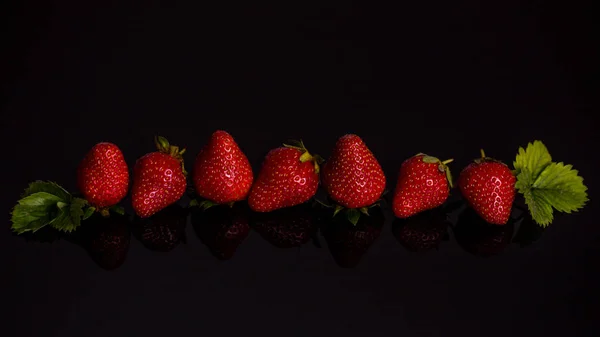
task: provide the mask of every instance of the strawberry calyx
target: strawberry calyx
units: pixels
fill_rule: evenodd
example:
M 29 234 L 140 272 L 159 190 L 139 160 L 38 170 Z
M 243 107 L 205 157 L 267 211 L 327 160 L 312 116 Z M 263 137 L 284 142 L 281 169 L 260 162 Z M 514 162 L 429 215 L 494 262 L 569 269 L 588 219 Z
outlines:
M 418 156 L 422 156 L 422 161 L 426 163 L 437 164 L 438 164 L 438 168 L 440 172 L 445 173 L 448 183 L 450 188 L 453 188 L 454 186 L 453 180 L 450 168 L 446 165 L 454 161 L 454 159 L 448 159 L 443 161 L 437 158 L 423 153 L 420 153 L 416 155 Z
M 352 225 L 356 226 L 359 220 L 361 215 L 370 216 L 369 209 L 381 206 L 381 202 L 386 200 L 380 199 L 371 205 L 358 208 L 347 208 L 343 206 L 333 202 L 329 204 L 318 199 L 319 198 L 314 198 L 315 202 L 320 205 L 327 208 L 333 208 L 332 218 L 342 212 L 345 213 L 347 219 Z
M 475 163 L 480 164 L 488 162 L 494 162 L 506 165 L 505 163 L 497 159 L 490 157 L 486 156 L 485 151 L 482 149 L 480 149 L 480 151 L 481 157 L 474 160 Z
M 311 154 L 307 149 L 304 144 L 302 140 L 289 140 L 288 143 L 284 143 L 283 146 L 287 148 L 292 148 L 301 151 L 301 155 L 299 159 L 301 163 L 309 162 L 313 162 L 315 173 L 319 174 L 320 170 L 320 165 L 324 164 L 324 159 L 320 155 L 316 154 Z
M 186 148 L 181 149 L 177 146 L 171 145 L 167 139 L 161 136 L 155 136 L 155 143 L 158 151 L 169 155 L 178 160 L 181 164 L 183 175 L 187 175 L 184 164 L 183 155 L 186 151 Z
M 192 199 L 188 205 L 188 207 L 198 207 L 204 211 L 215 206 L 219 206 L 224 205 L 228 206 L 229 208 L 233 208 L 235 201 L 230 202 L 222 204 L 220 204 L 211 200 L 207 199 L 202 200 L 196 199 Z

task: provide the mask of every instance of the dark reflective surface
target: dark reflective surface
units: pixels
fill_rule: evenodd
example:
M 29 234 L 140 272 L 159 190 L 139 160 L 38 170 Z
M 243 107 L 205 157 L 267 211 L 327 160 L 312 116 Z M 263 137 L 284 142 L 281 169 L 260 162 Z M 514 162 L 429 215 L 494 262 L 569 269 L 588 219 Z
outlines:
M 202 243 L 207 246 L 212 254 L 217 258 L 221 260 L 227 260 L 233 257 L 237 249 L 243 242 L 249 234 L 250 230 L 249 220 L 250 216 L 250 210 L 245 202 L 237 202 L 231 207 L 225 205 L 215 206 L 205 210 L 195 207 L 191 208 L 191 222 L 195 233 Z
M 316 221 L 316 212 L 309 202 L 292 207 L 281 209 L 267 213 L 252 213 L 252 228 L 257 232 L 267 241 L 274 246 L 280 248 L 289 248 L 298 247 L 303 245 L 314 239 L 318 229 Z
M 416 252 L 437 249 L 443 240 L 448 240 L 448 229 L 450 223 L 447 217 L 447 210 L 441 207 L 432 210 L 426 211 L 406 219 L 394 219 L 392 226 L 392 230 L 394 235 L 401 245 L 405 247 L 407 250 Z
M 174 204 L 160 211 L 148 218 L 142 219 L 138 217 L 134 217 L 134 222 L 132 226 L 132 231 L 135 237 L 147 248 L 154 251 L 169 252 L 186 240 L 185 231 L 187 222 L 188 210 L 178 204 Z
M 131 233 L 130 228 L 129 217 L 112 214 L 107 218 L 96 214 L 84 222 L 84 224 L 73 235 L 69 237 L 71 241 L 80 245 L 87 251 L 93 261 L 98 264 L 101 268 L 108 270 L 113 270 L 119 268 L 125 261 L 130 248 Z
M 513 234 L 515 222 L 513 218 L 509 219 L 508 223 L 502 226 L 492 225 L 486 222 L 471 208 L 466 208 L 459 216 L 456 224 L 453 230 L 455 238 L 459 245 L 468 252 L 475 255 L 487 257 L 501 253 L 511 242 Z
M 321 232 L 325 239 L 331 255 L 335 261 L 340 267 L 347 268 L 352 268 L 357 266 L 369 249 L 381 235 L 385 220 L 384 214 L 381 208 L 376 207 L 369 209 L 369 215 L 361 215 L 356 225 L 351 224 L 342 212 L 333 217 L 330 209 L 326 209 L 321 212 L 319 219 Z

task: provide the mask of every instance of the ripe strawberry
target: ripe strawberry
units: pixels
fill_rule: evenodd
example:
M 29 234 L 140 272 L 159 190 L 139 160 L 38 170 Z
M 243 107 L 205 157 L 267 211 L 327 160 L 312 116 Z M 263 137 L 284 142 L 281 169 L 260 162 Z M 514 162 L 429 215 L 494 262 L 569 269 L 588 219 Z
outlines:
M 86 225 L 81 227 L 82 230 L 77 234 L 80 245 L 86 250 L 94 262 L 98 264 L 101 268 L 108 270 L 114 270 L 121 266 L 124 262 L 129 251 L 131 234 L 127 217 L 116 214 L 108 218 L 96 215 L 94 215 L 86 221 Z
M 149 153 L 139 158 L 135 164 L 132 191 L 132 205 L 135 212 L 139 217 L 144 218 L 148 217 L 176 202 L 182 197 L 186 189 L 186 173 L 184 168 L 182 155 L 186 149 L 179 150 L 178 146 L 171 146 L 165 138 L 158 136 L 155 140 L 158 151 Z
M 101 211 L 118 203 L 127 195 L 129 184 L 129 171 L 122 152 L 114 143 L 102 142 L 93 146 L 80 163 L 77 170 L 77 180 L 78 188 L 89 204 Z
M 322 171 L 322 183 L 329 196 L 333 201 L 346 208 L 362 208 L 374 204 L 381 196 L 384 190 L 386 183 L 386 179 L 383 171 L 379 163 L 373 154 L 358 135 L 348 134 L 340 138 L 337 142 L 328 161 L 325 164 Z
M 343 218 L 323 215 L 322 220 L 324 221 L 321 226 L 322 233 L 326 241 L 331 254 L 336 263 L 343 268 L 352 268 L 357 266 L 362 258 L 375 241 L 380 235 L 385 221 L 385 217 L 381 208 L 375 208 L 370 216 L 360 217 L 356 225 L 351 224 Z
M 437 249 L 447 234 L 447 229 L 450 223 L 446 218 L 446 212 L 440 208 L 427 210 L 406 219 L 400 218 L 396 218 L 392 226 L 392 231 L 397 240 L 408 250 L 414 252 L 425 251 L 433 249 Z
M 253 227 L 263 238 L 274 246 L 280 248 L 287 248 L 298 247 L 307 243 L 316 233 L 317 228 L 313 214 L 313 210 L 309 204 L 302 204 L 295 206 L 286 208 L 267 213 L 260 213 L 256 214 L 252 222 Z
M 168 252 L 172 250 L 185 240 L 185 230 L 188 213 L 186 209 L 177 204 L 173 204 L 158 212 L 148 218 L 137 220 L 133 228 L 133 235 L 147 248 L 154 251 L 164 252 Z
M 447 200 L 452 184 L 452 179 L 450 171 L 446 164 L 453 162 L 452 158 L 442 162 L 437 158 L 422 154 L 418 154 L 402 162 L 392 204 L 394 213 L 399 218 L 407 218 L 423 211 L 441 206 Z
M 201 197 L 209 200 L 217 204 L 229 203 L 246 199 L 252 185 L 253 179 L 253 172 L 248 159 L 230 134 L 224 131 L 219 130 L 213 133 L 208 144 L 200 151 L 195 160 L 193 172 L 193 181 L 197 194 Z
M 463 195 L 471 207 L 486 221 L 491 224 L 502 225 L 506 224 L 510 216 L 513 202 L 515 198 L 515 186 L 516 178 L 507 165 L 499 161 L 485 156 L 485 154 L 482 149 L 481 157 L 463 169 L 459 177 L 459 187 Z
M 264 160 L 261 169 L 248 197 L 248 204 L 253 211 L 260 212 L 269 212 L 278 209 L 298 205 L 307 201 L 316 194 L 319 182 L 319 165 L 322 159 L 317 155 L 311 155 L 300 140 L 296 145 L 286 145 L 269 151 Z
M 511 242 L 514 229 L 514 221 L 510 220 L 505 226 L 498 226 L 492 225 L 484 220 L 471 208 L 466 208 L 460 215 L 453 231 L 457 243 L 467 252 L 478 256 L 487 257 L 501 253 Z
M 192 213 L 191 220 L 194 231 L 203 244 L 207 246 L 211 253 L 217 258 L 221 260 L 227 260 L 232 258 L 238 248 L 249 234 L 250 230 L 249 221 L 249 210 L 246 203 L 236 203 L 232 207 L 220 206 L 214 207 L 204 210 L 197 210 Z

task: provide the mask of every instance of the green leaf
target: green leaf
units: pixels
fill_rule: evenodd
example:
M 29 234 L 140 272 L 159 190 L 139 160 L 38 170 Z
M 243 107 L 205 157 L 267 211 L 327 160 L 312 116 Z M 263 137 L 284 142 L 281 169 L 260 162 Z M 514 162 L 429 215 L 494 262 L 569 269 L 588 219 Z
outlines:
M 454 186 L 453 178 L 451 172 L 450 168 L 446 166 L 445 167 L 445 172 L 448 183 L 450 188 L 453 188 Z
M 124 207 L 123 207 L 119 205 L 112 205 L 114 206 L 110 207 L 110 211 L 119 215 L 125 215 L 125 211 Z
M 31 195 L 38 192 L 44 192 L 55 196 L 61 199 L 62 201 L 67 202 L 71 199 L 71 194 L 64 189 L 64 188 L 57 184 L 53 182 L 47 181 L 34 181 L 26 188 L 22 197 L 26 196 Z
M 578 175 L 578 171 L 573 169 L 571 165 L 566 165 L 562 163 L 551 163 L 535 178 L 533 174 L 529 169 L 524 167 L 517 177 L 516 189 L 523 194 L 527 205 L 534 221 L 540 225 L 545 227 L 551 223 L 553 219 L 553 210 L 568 213 L 577 211 L 583 207 L 588 200 L 587 192 L 587 188 L 583 183 L 583 178 Z
M 534 179 L 553 161 L 545 145 L 541 141 L 537 140 L 532 143 L 528 143 L 527 148 L 520 147 L 513 165 L 516 171 L 517 175 L 524 169 L 528 169 L 531 173 Z
M 206 210 L 214 206 L 218 205 L 218 204 L 210 200 L 205 200 L 199 203 L 199 207 L 203 210 Z
M 578 175 L 578 171 L 573 169 L 571 165 L 566 165 L 561 162 L 557 163 L 552 163 L 545 168 L 533 184 L 533 189 L 542 198 L 552 205 L 553 208 L 561 212 L 569 213 L 577 211 L 583 207 L 588 200 L 587 189 L 583 182 L 583 178 Z
M 88 207 L 85 211 L 82 220 L 85 220 L 92 216 L 96 209 L 95 207 Z
M 368 216 L 369 215 L 368 210 L 368 208 L 367 207 L 363 207 L 359 209 L 361 213 L 362 213 Z
M 334 218 L 344 207 L 340 205 L 336 205 L 335 208 L 333 215 Z
M 346 213 L 348 221 L 349 220 L 355 227 L 358 222 L 361 213 L 356 209 L 348 209 Z
M 13 209 L 11 217 L 12 229 L 19 234 L 20 234 L 30 231 L 34 232 L 49 224 L 53 217 L 58 211 L 57 203 L 64 201 L 60 197 L 46 192 L 35 192 L 19 200 Z

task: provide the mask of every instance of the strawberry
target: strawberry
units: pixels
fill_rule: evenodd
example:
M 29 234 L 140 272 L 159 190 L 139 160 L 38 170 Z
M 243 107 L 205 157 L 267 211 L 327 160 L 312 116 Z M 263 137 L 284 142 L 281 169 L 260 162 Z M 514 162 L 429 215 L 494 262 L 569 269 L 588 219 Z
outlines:
M 447 230 L 449 223 L 446 218 L 446 214 L 440 207 L 435 209 L 427 210 L 408 218 L 396 218 L 392 226 L 392 232 L 401 245 L 410 251 L 414 252 L 425 251 L 433 249 L 437 249 L 440 244 L 445 238 L 447 234 Z
M 342 206 L 350 209 L 363 208 L 371 205 L 378 201 L 384 191 L 386 180 L 384 173 L 379 163 L 373 154 L 359 136 L 352 134 L 348 134 L 338 139 L 331 156 L 324 166 L 322 172 L 322 183 L 330 198 L 335 202 Z
M 177 204 L 173 204 L 158 212 L 148 218 L 137 220 L 133 228 L 133 235 L 147 248 L 154 251 L 164 252 L 168 252 L 172 250 L 185 240 L 185 230 L 188 213 L 186 209 Z
M 250 230 L 249 221 L 249 210 L 246 203 L 236 203 L 232 207 L 220 206 L 214 207 L 204 210 L 197 210 L 192 213 L 191 220 L 194 231 L 203 244 L 207 246 L 212 254 L 217 258 L 221 260 L 227 260 L 232 258 L 238 248 L 243 242 L 249 234 Z
M 511 242 L 514 229 L 514 223 L 511 219 L 505 226 L 496 226 L 489 223 L 484 220 L 471 208 L 466 208 L 459 216 L 453 232 L 457 243 L 467 252 L 478 256 L 487 257 L 501 253 Z
M 301 141 L 296 144 L 275 148 L 268 152 L 263 162 L 261 169 L 248 197 L 248 204 L 253 211 L 260 212 L 267 212 L 304 203 L 310 199 L 316 194 L 319 183 L 319 165 L 322 160 L 318 155 L 311 155 Z
M 317 226 L 316 226 L 311 206 L 305 203 L 300 205 L 277 210 L 267 213 L 256 213 L 252 223 L 253 227 L 263 238 L 274 246 L 280 248 L 287 248 L 298 247 L 307 243 L 316 233 Z
M 108 218 L 102 216 L 94 215 L 86 221 L 86 225 L 81 227 L 82 230 L 77 234 L 79 243 L 88 253 L 94 262 L 103 269 L 110 270 L 116 269 L 123 264 L 129 251 L 131 234 L 127 217 L 122 215 L 116 214 Z
M 452 162 L 452 159 L 441 161 L 437 158 L 422 154 L 418 154 L 402 162 L 396 186 L 392 204 L 394 214 L 399 218 L 407 218 L 423 211 L 435 208 L 440 206 L 447 200 L 452 183 L 450 171 L 446 164 Z
M 179 150 L 178 146 L 171 146 L 165 138 L 161 137 L 156 137 L 155 141 L 158 151 L 152 152 L 145 155 L 138 159 L 134 167 L 134 173 L 132 191 L 132 205 L 135 212 L 139 217 L 144 218 L 148 217 L 176 202 L 182 197 L 186 189 L 186 173 L 184 167 L 182 156 L 186 149 Z
M 221 130 L 219 130 L 213 133 L 208 144 L 202 148 L 195 160 L 193 171 L 193 180 L 194 186 L 198 195 L 217 204 L 230 203 L 246 199 L 253 182 L 253 172 L 248 159 L 230 134 Z
M 376 208 L 370 216 L 360 217 L 356 224 L 351 224 L 342 218 L 323 215 L 320 228 L 334 261 L 342 268 L 352 268 L 357 266 L 362 258 L 375 241 L 380 236 L 385 221 L 385 217 L 381 208 Z
M 516 178 L 506 164 L 492 158 L 486 157 L 484 151 L 481 149 L 481 158 L 477 159 L 462 170 L 460 174 L 458 184 L 462 194 L 472 208 L 487 222 L 491 224 L 500 225 L 506 224 L 510 216 L 513 202 L 515 198 L 515 188 Z
M 114 143 L 102 142 L 93 146 L 80 163 L 77 170 L 77 182 L 78 188 L 90 205 L 101 211 L 117 204 L 127 195 L 129 184 L 129 171 L 122 152 Z

